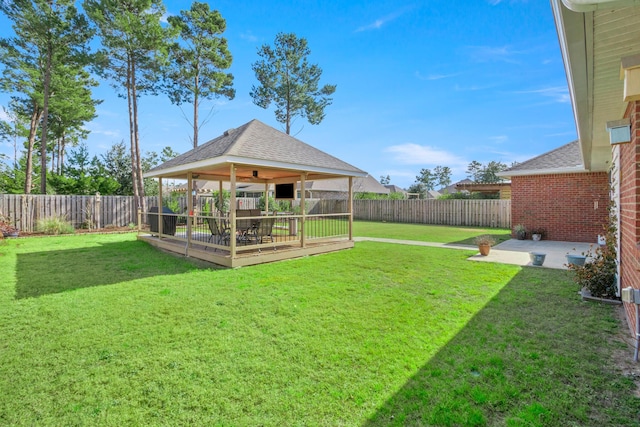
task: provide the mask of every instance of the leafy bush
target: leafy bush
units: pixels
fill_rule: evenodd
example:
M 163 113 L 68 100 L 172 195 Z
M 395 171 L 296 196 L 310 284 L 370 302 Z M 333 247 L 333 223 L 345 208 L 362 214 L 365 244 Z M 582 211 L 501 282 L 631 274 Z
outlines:
M 618 299 L 616 295 L 617 287 L 616 281 L 617 265 L 616 259 L 617 237 L 616 217 L 613 213 L 613 205 L 609 206 L 609 223 L 605 225 L 605 235 L 606 241 L 605 245 L 598 245 L 594 252 L 590 251 L 583 254 L 593 259 L 581 266 L 570 263 L 567 267 L 574 272 L 574 281 L 582 288 L 589 290 L 592 296 L 603 298 Z
M 74 227 L 63 217 L 59 216 L 57 217 L 52 217 L 44 219 L 38 221 L 37 226 L 37 230 L 49 235 L 68 234 L 73 234 L 75 231 Z
M 452 199 L 470 199 L 474 200 L 495 199 L 499 199 L 500 197 L 499 193 L 486 193 L 474 192 L 470 193 L 464 192 L 455 192 L 453 193 L 448 193 L 438 196 L 438 199 L 445 199 L 443 200 Z
M 175 214 L 180 212 L 180 200 L 181 195 L 176 193 L 172 193 L 167 197 L 163 198 L 163 205 L 167 207 L 172 210 Z

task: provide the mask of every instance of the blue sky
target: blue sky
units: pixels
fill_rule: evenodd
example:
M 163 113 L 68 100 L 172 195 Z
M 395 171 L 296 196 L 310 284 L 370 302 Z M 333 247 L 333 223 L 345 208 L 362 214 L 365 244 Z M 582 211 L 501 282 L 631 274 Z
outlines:
M 201 130 L 200 140 L 204 142 L 255 118 L 278 129 L 284 129 L 275 119 L 273 109 L 264 110 L 254 105 L 249 93 L 256 80 L 250 65 L 258 59 L 257 50 L 262 44 L 272 44 L 277 32 L 292 32 L 307 39 L 311 50 L 310 61 L 323 69 L 322 83 L 337 84 L 333 104 L 327 108 L 324 122 L 314 126 L 298 118 L 291 130 L 297 138 L 369 172 L 374 178 L 390 175 L 392 183 L 405 188 L 412 184 L 421 168 L 448 166 L 453 170 L 454 181 L 465 178 L 466 167 L 473 159 L 483 163 L 495 160 L 507 163 L 522 161 L 560 146 L 577 138 L 570 101 L 550 5 L 547 1 L 529 0 L 423 1 L 403 4 L 397 1 L 226 1 L 209 2 L 227 21 L 226 37 L 234 60 L 230 71 L 235 77 L 236 96 L 234 100 L 214 100 L 204 105 L 201 115 L 213 108 L 212 120 Z M 142 151 L 159 151 L 168 145 L 181 154 L 191 148 L 189 127 L 179 107 L 172 105 L 166 96 L 142 96 L 139 110 Z M 92 154 L 104 154 L 113 144 L 124 140 L 128 147 L 127 101 L 117 97 L 106 81 L 93 94 L 104 101 L 98 108 L 98 117 L 86 126 L 92 131 L 87 141 Z M 167 12 L 174 15 L 190 6 L 187 1 L 166 1 Z M 5 18 L 0 17 L 0 37 L 12 35 Z M 8 94 L 0 94 L 0 105 L 6 105 Z M 11 147 L 3 145 L 0 152 L 11 154 Z M 187 115 L 190 107 L 183 106 Z

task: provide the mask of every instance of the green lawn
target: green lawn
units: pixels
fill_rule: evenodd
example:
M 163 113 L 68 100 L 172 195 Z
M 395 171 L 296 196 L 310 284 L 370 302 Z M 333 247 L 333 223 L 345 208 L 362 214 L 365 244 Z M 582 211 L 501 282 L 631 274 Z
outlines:
M 413 240 L 431 242 L 463 244 L 473 245 L 473 239 L 477 236 L 487 234 L 493 236 L 497 243 L 507 240 L 511 238 L 509 229 L 470 227 L 456 227 L 435 225 L 394 223 L 362 221 L 354 221 L 354 235 L 366 237 L 380 237 L 396 239 Z
M 75 426 L 99 425 L 316 426 L 458 425 L 567 426 L 639 425 L 640 399 L 633 397 L 633 385 L 608 362 L 613 351 L 624 346 L 613 337 L 619 326 L 612 307 L 580 302 L 567 272 L 467 261 L 472 251 L 359 242 L 353 250 L 240 269 L 209 269 L 155 250 L 128 234 L 28 238 L 0 243 L 0 425 Z

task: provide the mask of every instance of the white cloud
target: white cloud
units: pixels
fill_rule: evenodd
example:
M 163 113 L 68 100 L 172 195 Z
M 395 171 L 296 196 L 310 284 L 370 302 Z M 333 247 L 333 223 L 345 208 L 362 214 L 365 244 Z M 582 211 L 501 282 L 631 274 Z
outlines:
M 488 137 L 489 140 L 497 144 L 501 144 L 507 142 L 508 140 L 509 139 L 507 135 L 496 135 L 498 136 L 494 136 Z
M 92 134 L 97 135 L 104 135 L 110 137 L 117 137 L 121 136 L 119 131 L 109 130 L 105 130 L 92 128 L 92 126 L 87 126 L 87 130 L 89 130 Z
M 518 51 L 509 46 L 467 46 L 465 49 L 472 60 L 476 62 L 496 62 L 517 63 L 519 62 L 515 58 L 527 52 L 524 51 Z
M 513 93 L 520 94 L 538 94 L 545 97 L 552 98 L 555 102 L 562 103 L 568 103 L 571 101 L 567 86 L 553 86 L 555 87 L 550 87 L 539 89 L 524 91 L 517 91 Z
M 168 24 L 168 18 L 169 16 L 173 16 L 174 15 L 168 12 L 166 12 L 161 16 L 160 21 L 165 24 Z
M 490 89 L 496 86 L 494 84 L 482 85 L 461 86 L 457 84 L 455 84 L 453 89 L 458 92 L 477 91 Z
M 415 74 L 418 79 L 422 80 L 431 81 L 444 79 L 458 76 L 463 73 L 440 74 L 435 74 L 423 75 L 419 72 L 417 70 Z
M 240 34 L 240 38 L 243 40 L 253 43 L 257 42 L 258 41 L 258 37 L 252 34 L 253 33 L 249 30 Z
M 432 147 L 420 145 L 412 143 L 405 143 L 388 147 L 385 151 L 393 154 L 395 161 L 402 164 L 412 165 L 435 166 L 439 165 L 448 166 L 452 168 L 458 166 L 468 164 L 465 160 L 449 152 Z
M 546 137 L 558 137 L 562 136 L 563 137 L 567 136 L 576 137 L 576 132 L 574 131 L 569 131 L 565 132 L 561 132 L 548 134 L 543 135 Z
M 4 108 L 0 108 L 0 120 L 10 122 L 12 121 L 11 117 L 8 115 Z
M 355 32 L 361 32 L 366 31 L 377 30 L 381 28 L 388 23 L 398 18 L 408 11 L 408 7 L 400 10 L 383 17 L 379 18 L 375 20 L 371 23 L 360 27 L 355 30 Z

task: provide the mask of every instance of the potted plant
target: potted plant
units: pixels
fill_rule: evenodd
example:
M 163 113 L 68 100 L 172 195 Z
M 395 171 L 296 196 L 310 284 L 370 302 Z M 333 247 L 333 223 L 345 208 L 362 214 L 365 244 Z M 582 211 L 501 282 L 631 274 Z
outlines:
M 6 218 L 2 217 L 0 217 L 0 232 L 2 232 L 3 237 L 18 237 L 19 233 L 19 230 L 15 227 L 10 224 Z
M 544 237 L 545 231 L 543 228 L 535 227 L 537 228 L 533 228 L 531 232 L 532 240 L 537 241 L 539 241 Z
M 526 237 L 526 228 L 525 226 L 521 224 L 516 224 L 518 225 L 514 226 L 514 231 L 515 235 L 518 240 L 524 240 Z
M 475 237 L 474 241 L 478 246 L 481 255 L 486 256 L 489 254 L 491 246 L 496 243 L 495 239 L 489 235 L 483 235 Z

